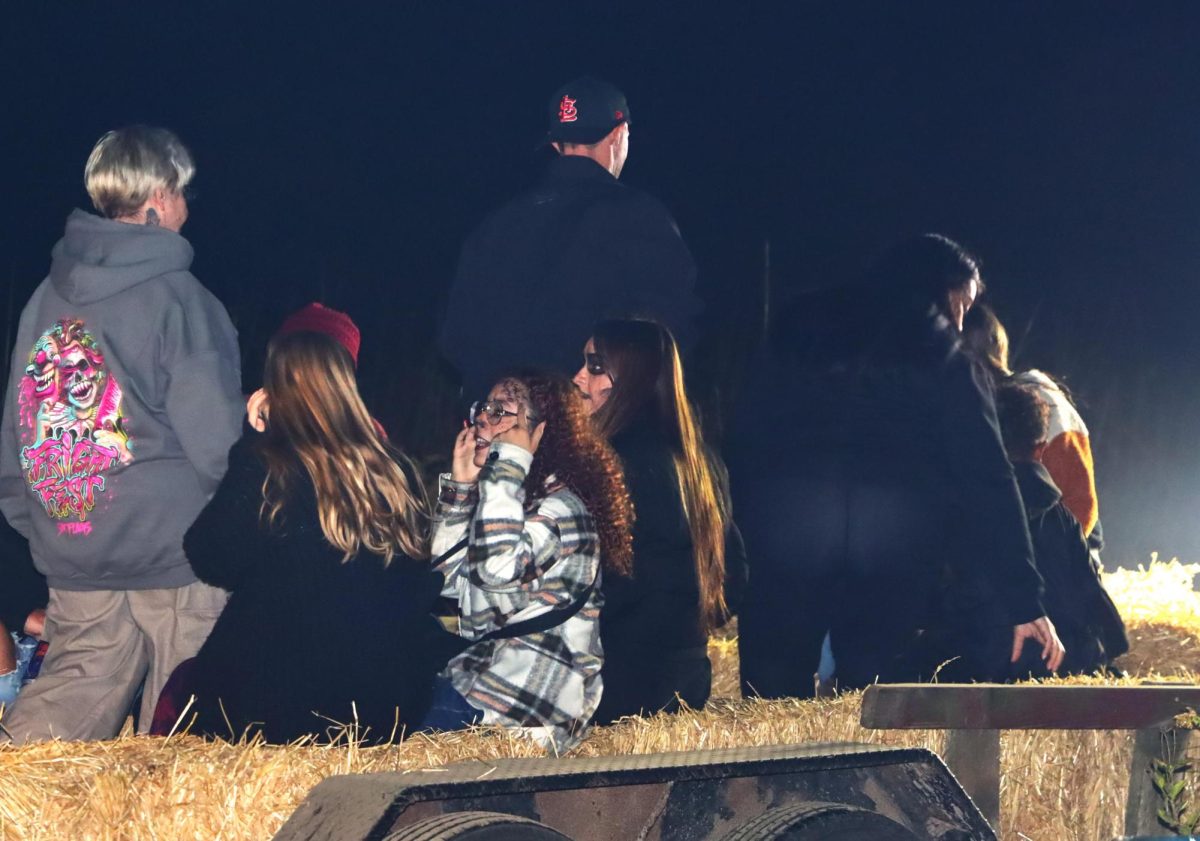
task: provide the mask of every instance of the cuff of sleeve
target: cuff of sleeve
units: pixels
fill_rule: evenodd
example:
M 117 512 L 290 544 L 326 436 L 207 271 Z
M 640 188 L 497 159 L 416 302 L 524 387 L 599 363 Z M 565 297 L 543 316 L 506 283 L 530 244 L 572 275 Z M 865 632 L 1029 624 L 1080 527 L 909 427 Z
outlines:
M 454 481 L 449 473 L 439 474 L 439 491 L 438 500 L 441 505 L 453 508 L 465 508 L 470 506 L 474 501 L 477 485 L 473 483 L 467 483 Z

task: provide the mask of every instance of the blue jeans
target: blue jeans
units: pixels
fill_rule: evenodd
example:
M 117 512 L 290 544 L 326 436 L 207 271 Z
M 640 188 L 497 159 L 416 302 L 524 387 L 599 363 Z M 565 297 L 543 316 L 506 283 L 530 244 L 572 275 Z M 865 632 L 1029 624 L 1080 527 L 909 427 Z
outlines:
M 440 675 L 435 678 L 430 709 L 419 726 L 420 730 L 454 731 L 479 722 L 482 718 L 482 712 L 473 707 L 453 686 L 448 678 Z
M 15 670 L 0 676 L 0 705 L 11 705 L 16 698 L 20 691 L 27 667 L 38 645 L 38 640 L 23 634 L 13 633 L 11 635 L 16 645 L 17 653 L 17 664 Z

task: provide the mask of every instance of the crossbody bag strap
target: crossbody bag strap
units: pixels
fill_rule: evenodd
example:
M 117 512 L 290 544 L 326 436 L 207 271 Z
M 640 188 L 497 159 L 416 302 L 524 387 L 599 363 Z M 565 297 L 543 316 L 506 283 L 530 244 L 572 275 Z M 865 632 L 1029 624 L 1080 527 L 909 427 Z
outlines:
M 507 639 L 544 632 L 565 623 L 579 613 L 591 597 L 597 587 L 595 579 L 579 597 L 566 607 L 552 609 L 533 618 L 508 624 L 479 638 L 476 642 Z

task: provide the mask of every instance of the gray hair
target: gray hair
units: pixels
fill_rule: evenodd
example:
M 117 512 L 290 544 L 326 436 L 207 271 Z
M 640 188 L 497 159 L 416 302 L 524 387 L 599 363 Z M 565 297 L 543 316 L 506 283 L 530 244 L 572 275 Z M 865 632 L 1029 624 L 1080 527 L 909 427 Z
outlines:
M 107 218 L 119 218 L 137 213 L 156 190 L 164 190 L 173 193 L 181 192 L 193 178 L 195 169 L 191 154 L 175 134 L 168 129 L 141 125 L 136 125 L 108 132 L 98 140 L 88 158 L 85 168 L 85 187 L 96 209 Z

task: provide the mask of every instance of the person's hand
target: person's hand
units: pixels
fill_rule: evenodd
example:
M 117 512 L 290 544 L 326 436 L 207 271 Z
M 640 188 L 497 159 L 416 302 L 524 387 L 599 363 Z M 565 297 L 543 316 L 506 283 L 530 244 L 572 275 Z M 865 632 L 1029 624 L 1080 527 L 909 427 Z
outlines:
M 531 427 L 525 405 L 521 403 L 518 409 L 518 415 L 513 425 L 504 431 L 493 436 L 490 440 L 513 444 L 531 453 L 535 453 L 537 449 L 545 429 L 545 421 L 539 423 L 535 426 Z
M 17 652 L 15 644 L 11 636 L 8 632 L 3 623 L 0 623 L 0 675 L 11 673 L 17 668 Z
M 251 395 L 247 402 L 247 416 L 250 424 L 257 432 L 265 432 L 269 417 L 269 399 L 264 389 L 260 388 Z
M 1055 672 L 1062 665 L 1065 655 L 1065 648 L 1059 638 L 1053 624 L 1048 617 L 1043 616 L 1031 622 L 1014 626 L 1013 645 L 1011 662 L 1016 663 L 1019 659 L 1026 640 L 1031 639 L 1036 640 L 1042 647 L 1041 655 L 1048 669 Z
M 476 483 L 481 469 L 474 464 L 476 432 L 474 427 L 469 425 L 464 420 L 464 427 L 456 437 L 453 451 L 451 477 L 453 481 L 467 484 Z
M 30 612 L 26 619 L 24 626 L 24 633 L 30 636 L 40 638 L 44 635 L 46 613 L 45 609 L 38 608 Z

